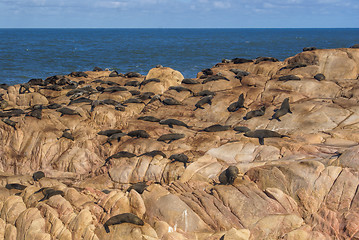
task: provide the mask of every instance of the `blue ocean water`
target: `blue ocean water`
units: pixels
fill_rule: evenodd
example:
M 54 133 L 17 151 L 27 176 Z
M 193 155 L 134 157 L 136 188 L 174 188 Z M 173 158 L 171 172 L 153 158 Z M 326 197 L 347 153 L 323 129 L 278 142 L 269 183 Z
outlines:
M 0 83 L 14 84 L 25 82 L 32 78 L 44 78 L 58 74 L 67 74 L 73 71 L 81 71 L 92 70 L 94 66 L 113 69 L 123 73 L 135 71 L 145 74 L 152 68 L 158 64 L 178 70 L 187 78 L 195 77 L 198 72 L 205 68 L 211 67 L 225 58 L 230 59 L 237 57 L 246 58 L 255 58 L 259 56 L 270 56 L 283 60 L 302 51 L 303 47 L 314 46 L 318 48 L 330 48 L 349 47 L 359 42 L 359 28 L 354 29 L 0 29 Z

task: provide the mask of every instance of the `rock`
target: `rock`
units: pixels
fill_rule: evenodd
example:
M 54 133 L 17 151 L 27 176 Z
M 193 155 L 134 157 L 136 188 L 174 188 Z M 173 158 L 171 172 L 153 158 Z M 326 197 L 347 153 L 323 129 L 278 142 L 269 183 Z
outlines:
M 161 82 L 159 84 L 153 83 L 148 84 L 143 87 L 142 91 L 147 92 L 152 92 L 156 94 L 161 94 L 171 86 L 175 86 L 181 84 L 181 82 L 184 78 L 182 74 L 178 71 L 172 69 L 168 67 L 165 67 L 161 68 L 154 68 L 149 71 L 145 79 L 149 79 L 154 78 L 160 79 Z

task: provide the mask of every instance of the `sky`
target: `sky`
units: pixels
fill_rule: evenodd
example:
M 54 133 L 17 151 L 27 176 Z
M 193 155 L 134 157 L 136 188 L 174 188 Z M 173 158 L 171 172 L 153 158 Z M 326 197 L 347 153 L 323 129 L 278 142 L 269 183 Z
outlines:
M 60 0 L 59 0 L 0 0 L 0 28 L 359 28 L 359 0 Z

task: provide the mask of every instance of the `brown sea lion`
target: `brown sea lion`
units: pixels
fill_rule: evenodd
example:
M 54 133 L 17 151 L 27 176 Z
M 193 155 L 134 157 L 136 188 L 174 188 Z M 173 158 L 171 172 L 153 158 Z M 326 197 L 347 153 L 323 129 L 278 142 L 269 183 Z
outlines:
M 104 224 L 105 231 L 108 233 L 110 232 L 109 227 L 109 226 L 124 223 L 129 223 L 141 226 L 145 225 L 144 224 L 144 222 L 139 218 L 135 215 L 131 213 L 125 213 L 117 215 L 116 215 L 108 219 Z
M 161 120 L 155 117 L 151 116 L 142 116 L 140 117 L 139 117 L 136 119 L 140 120 L 152 122 L 160 122 Z
M 264 145 L 264 138 L 272 138 L 276 137 L 279 138 L 288 137 L 290 136 L 280 134 L 274 131 L 263 129 L 257 129 L 259 130 L 249 131 L 245 133 L 244 132 L 244 136 L 252 138 L 258 138 L 259 140 L 260 145 Z
M 226 126 L 218 124 L 216 124 L 205 128 L 202 130 L 201 131 L 209 132 L 213 132 L 226 131 L 230 129 L 230 126 Z
M 292 113 L 290 109 L 289 100 L 289 98 L 285 98 L 282 103 L 280 109 L 275 112 L 270 120 L 277 119 L 278 121 L 282 121 L 279 118 L 283 116 L 288 113 Z
M 169 141 L 167 142 L 168 144 L 176 140 L 178 140 L 185 137 L 185 135 L 183 134 L 173 133 L 169 133 L 171 134 L 165 134 L 160 136 L 157 140 L 158 141 L 162 141 L 164 142 Z
M 233 184 L 235 179 L 237 178 L 239 171 L 239 169 L 235 166 L 229 166 L 228 168 L 219 175 L 219 178 L 220 184 L 224 184 L 225 185 L 229 184 Z
M 15 189 L 20 190 L 24 190 L 27 186 L 21 184 L 15 183 L 11 183 L 13 184 L 6 184 L 5 188 L 10 189 L 8 190 Z
M 130 131 L 127 135 L 131 137 L 140 138 L 148 138 L 150 137 L 148 133 L 144 130 L 133 130 L 135 131 Z
M 32 174 L 34 175 L 32 177 L 34 181 L 37 181 L 44 177 L 45 177 L 45 173 L 41 171 L 38 171 Z
M 266 107 L 264 106 L 263 105 L 260 109 L 251 111 L 247 113 L 245 117 L 243 117 L 244 120 L 248 120 L 255 117 L 263 116 L 265 113 Z
M 186 168 L 187 167 L 187 163 L 190 163 L 188 156 L 182 153 L 180 154 L 174 154 L 169 157 L 170 160 L 172 160 L 172 162 L 176 162 L 175 161 L 184 163 L 184 167 Z
M 173 125 L 182 126 L 187 128 L 191 128 L 188 125 L 183 122 L 179 120 L 173 119 L 164 119 L 166 120 L 161 120 L 158 122 L 162 125 L 167 125 L 171 128 L 173 128 Z
M 135 183 L 130 186 L 126 191 L 129 192 L 133 189 L 134 190 L 138 192 L 140 194 L 141 194 L 145 191 L 148 186 L 146 182 L 137 182 L 139 183 Z
M 212 104 L 212 100 L 214 96 L 212 95 L 208 95 L 210 96 L 206 96 L 200 99 L 195 105 L 196 108 L 194 110 L 195 112 L 198 108 L 203 109 L 204 109 L 203 106 L 204 104 L 208 104 L 210 105 Z
M 239 97 L 237 101 L 230 104 L 230 106 L 226 109 L 230 112 L 234 112 L 241 108 L 247 108 L 244 105 L 244 96 L 242 92 Z

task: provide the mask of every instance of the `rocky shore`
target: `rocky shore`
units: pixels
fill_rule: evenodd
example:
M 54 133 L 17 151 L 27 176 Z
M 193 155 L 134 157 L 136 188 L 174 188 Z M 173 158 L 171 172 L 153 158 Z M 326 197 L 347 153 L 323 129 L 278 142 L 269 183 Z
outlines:
M 207 239 L 359 239 L 359 48 L 329 49 L 307 48 L 300 53 L 281 62 L 271 57 L 261 57 L 252 60 L 239 58 L 226 60 L 198 73 L 196 78 L 184 79 L 180 72 L 160 65 L 150 70 L 146 76 L 133 72 L 123 74 L 96 68 L 92 71 L 74 72 L 68 75 L 31 80 L 27 83 L 13 86 L 0 84 L 0 239 L 147 239 Z

